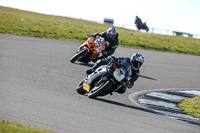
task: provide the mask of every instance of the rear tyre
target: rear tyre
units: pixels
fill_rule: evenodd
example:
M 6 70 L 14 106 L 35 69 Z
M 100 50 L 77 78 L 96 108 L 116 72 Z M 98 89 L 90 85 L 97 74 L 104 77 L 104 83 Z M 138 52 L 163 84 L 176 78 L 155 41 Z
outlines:
M 70 60 L 71 63 L 74 63 L 76 61 L 82 56 L 86 54 L 87 54 L 88 50 L 87 52 L 87 49 L 83 49 L 85 50 L 82 50 L 75 54 Z
M 112 85 L 111 81 L 107 81 L 107 82 L 99 87 L 95 87 L 88 93 L 88 97 L 91 98 L 97 98 L 95 97 L 100 96 L 109 89 Z

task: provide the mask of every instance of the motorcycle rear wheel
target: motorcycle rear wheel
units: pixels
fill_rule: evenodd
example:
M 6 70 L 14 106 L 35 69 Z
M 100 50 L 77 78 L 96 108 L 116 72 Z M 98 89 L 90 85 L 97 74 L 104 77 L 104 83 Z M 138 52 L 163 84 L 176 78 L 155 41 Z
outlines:
M 100 96 L 104 93 L 102 92 L 106 92 L 112 85 L 112 82 L 111 81 L 107 81 L 107 82 L 99 87 L 96 88 L 95 86 L 88 94 L 88 97 L 91 98 L 97 98 L 95 97 Z
M 87 52 L 87 49 L 83 49 L 85 50 L 82 50 L 75 54 L 70 60 L 71 63 L 74 63 L 76 61 L 82 56 L 86 54 L 87 54 L 88 50 Z

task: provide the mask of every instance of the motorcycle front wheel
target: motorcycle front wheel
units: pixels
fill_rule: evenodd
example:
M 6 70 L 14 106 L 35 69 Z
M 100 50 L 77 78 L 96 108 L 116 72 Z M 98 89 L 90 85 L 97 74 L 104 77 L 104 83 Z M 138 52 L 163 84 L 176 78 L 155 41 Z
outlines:
M 87 54 L 88 50 L 87 52 L 87 49 L 83 49 L 85 50 L 82 50 L 75 54 L 70 60 L 71 63 L 73 63 L 79 59 L 81 57 L 86 54 Z
M 91 98 L 97 98 L 95 97 L 100 96 L 105 92 L 112 86 L 112 82 L 110 81 L 105 82 L 104 84 L 97 87 L 96 86 L 88 93 L 88 97 Z
M 83 88 L 83 82 L 81 82 L 76 88 L 77 93 L 80 94 L 84 95 L 86 92 Z
M 146 29 L 146 32 L 150 31 L 149 30 L 148 26 Z
M 83 95 L 86 93 L 84 89 L 83 91 L 83 85 L 79 86 L 77 86 L 76 89 L 77 93 Z

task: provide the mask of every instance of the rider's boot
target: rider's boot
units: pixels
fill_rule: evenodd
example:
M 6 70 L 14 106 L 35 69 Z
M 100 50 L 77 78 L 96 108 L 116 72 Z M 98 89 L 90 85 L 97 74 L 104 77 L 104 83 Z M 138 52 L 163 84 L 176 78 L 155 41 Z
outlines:
M 102 61 L 101 60 L 97 61 L 97 63 L 90 69 L 86 70 L 86 74 L 88 75 L 92 73 L 99 67 L 102 65 Z

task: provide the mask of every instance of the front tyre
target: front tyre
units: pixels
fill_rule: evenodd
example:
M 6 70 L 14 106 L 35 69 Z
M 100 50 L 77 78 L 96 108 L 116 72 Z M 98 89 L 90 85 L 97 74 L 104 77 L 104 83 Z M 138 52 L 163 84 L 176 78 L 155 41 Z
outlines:
M 150 31 L 149 30 L 148 26 L 146 29 L 146 32 Z
M 95 87 L 88 93 L 88 97 L 91 98 L 96 98 L 98 96 L 102 95 L 104 91 L 105 92 L 112 86 L 112 82 L 111 81 L 107 81 L 106 83 L 99 87 Z
M 86 92 L 83 88 L 83 84 L 81 84 L 83 83 L 79 84 L 76 88 L 77 93 L 80 94 L 84 95 Z
M 80 51 L 73 56 L 70 60 L 71 63 L 73 63 L 79 59 L 79 58 L 88 53 L 87 49 L 84 49 Z

